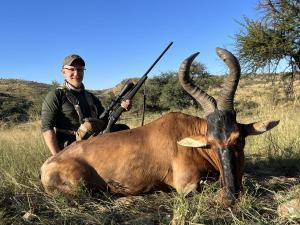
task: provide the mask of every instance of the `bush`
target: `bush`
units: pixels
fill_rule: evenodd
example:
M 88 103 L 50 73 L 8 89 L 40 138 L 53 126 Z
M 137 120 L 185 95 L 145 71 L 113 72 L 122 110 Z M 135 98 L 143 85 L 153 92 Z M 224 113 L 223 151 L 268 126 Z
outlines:
M 29 117 L 29 115 L 28 111 L 32 104 L 32 102 L 27 100 L 27 99 L 20 97 L 16 97 L 6 94 L 2 94 L 0 97 L 0 120 L 4 122 L 16 123 L 28 121 Z

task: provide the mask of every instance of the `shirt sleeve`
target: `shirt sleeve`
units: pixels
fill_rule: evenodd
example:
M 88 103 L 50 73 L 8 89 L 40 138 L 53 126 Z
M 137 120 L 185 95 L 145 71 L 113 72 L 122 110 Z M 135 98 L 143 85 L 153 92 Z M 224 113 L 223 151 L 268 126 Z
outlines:
M 48 130 L 52 130 L 55 126 L 56 125 L 57 117 L 59 113 L 61 106 L 59 99 L 60 95 L 60 94 L 59 90 L 53 90 L 55 91 L 50 91 L 46 96 L 43 102 L 42 107 L 41 120 L 41 124 L 42 132 L 44 132 Z

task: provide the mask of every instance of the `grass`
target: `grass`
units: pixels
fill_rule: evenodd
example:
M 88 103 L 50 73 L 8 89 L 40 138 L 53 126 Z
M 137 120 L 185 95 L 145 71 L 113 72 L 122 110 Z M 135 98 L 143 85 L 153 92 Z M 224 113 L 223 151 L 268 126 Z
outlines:
M 205 181 L 201 182 L 201 191 L 193 193 L 185 197 L 173 192 L 166 193 L 158 192 L 143 196 L 117 197 L 105 193 L 97 196 L 92 196 L 87 192 L 82 192 L 78 197 L 71 199 L 60 195 L 52 196 L 46 195 L 40 183 L 39 172 L 40 167 L 50 154 L 42 140 L 39 122 L 35 121 L 12 127 L 0 126 L 0 224 L 115 224 L 233 224 L 239 225 L 254 224 L 300 224 L 299 218 L 282 218 L 278 216 L 277 209 L 278 205 L 299 196 L 300 184 L 299 180 L 300 168 L 300 125 L 300 104 L 297 96 L 300 92 L 300 86 L 298 82 L 295 86 L 296 94 L 295 100 L 286 102 L 280 89 L 276 96 L 272 96 L 272 90 L 268 83 L 260 82 L 256 83 L 249 79 L 242 81 L 237 93 L 236 99 L 239 109 L 238 122 L 248 123 L 260 120 L 274 119 L 280 120 L 280 124 L 270 132 L 259 136 L 248 137 L 245 149 L 246 158 L 244 182 L 245 193 L 237 204 L 230 209 L 224 208 L 221 203 L 219 197 L 220 186 L 219 182 L 212 183 Z M 121 121 L 134 127 L 139 125 L 140 119 L 132 120 L 132 116 L 124 114 Z M 156 114 L 150 115 L 146 114 L 146 123 L 160 116 Z M 188 109 L 184 111 L 191 114 L 198 114 L 195 110 Z M 214 95 L 219 90 L 209 90 Z M 256 104 L 247 105 L 251 100 Z

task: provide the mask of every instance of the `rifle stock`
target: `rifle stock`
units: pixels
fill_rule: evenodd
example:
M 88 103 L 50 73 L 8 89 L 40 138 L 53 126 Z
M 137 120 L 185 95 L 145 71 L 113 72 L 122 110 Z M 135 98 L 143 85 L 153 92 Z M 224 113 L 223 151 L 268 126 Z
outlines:
M 145 73 L 138 81 L 133 87 L 130 91 L 128 91 L 122 99 L 125 100 L 131 100 L 135 95 L 144 83 L 148 77 L 147 76 L 148 74 L 157 63 L 171 46 L 173 43 L 174 42 L 170 42 L 169 44 L 160 55 L 156 60 L 149 68 Z M 106 128 L 102 133 L 106 133 L 110 132 L 111 126 L 118 120 L 121 115 L 125 110 L 126 109 L 122 108 L 120 105 L 117 107 L 110 113 L 109 118 L 108 124 Z

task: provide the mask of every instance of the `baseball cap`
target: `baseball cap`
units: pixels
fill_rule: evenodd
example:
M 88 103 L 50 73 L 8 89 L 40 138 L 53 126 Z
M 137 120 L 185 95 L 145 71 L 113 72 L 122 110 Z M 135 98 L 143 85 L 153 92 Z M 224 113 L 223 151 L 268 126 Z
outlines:
M 75 64 L 82 66 L 85 66 L 85 62 L 84 61 L 80 56 L 75 54 L 71 54 L 71 55 L 66 56 L 64 59 L 62 66 L 68 65 L 69 66 L 73 66 Z

